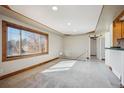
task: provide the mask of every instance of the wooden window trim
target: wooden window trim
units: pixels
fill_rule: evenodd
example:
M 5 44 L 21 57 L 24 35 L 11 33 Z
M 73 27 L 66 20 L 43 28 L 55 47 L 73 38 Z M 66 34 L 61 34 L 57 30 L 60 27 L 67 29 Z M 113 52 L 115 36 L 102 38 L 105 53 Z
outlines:
M 4 20 L 2 20 L 2 62 L 9 61 L 13 60 L 26 58 L 31 57 L 38 56 L 46 54 L 50 53 L 49 52 L 49 45 L 48 34 L 46 33 L 41 32 L 33 29 L 29 28 L 19 25 L 9 22 L 8 22 Z M 25 30 L 29 32 L 36 33 L 41 35 L 45 35 L 47 38 L 47 52 L 41 53 L 31 54 L 25 55 L 15 56 L 7 57 L 7 28 L 8 26 L 11 27 L 22 30 Z
M 10 10 L 12 9 L 8 6 L 10 5 L 1 5 L 1 6 Z

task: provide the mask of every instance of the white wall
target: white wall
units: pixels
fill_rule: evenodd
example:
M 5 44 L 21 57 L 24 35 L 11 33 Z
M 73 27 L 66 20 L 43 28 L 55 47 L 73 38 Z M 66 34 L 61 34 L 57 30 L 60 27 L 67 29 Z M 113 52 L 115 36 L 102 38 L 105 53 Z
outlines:
M 100 60 L 105 58 L 105 40 L 104 36 L 97 38 L 97 58 L 100 59 Z
M 97 38 L 97 58 L 100 59 L 100 38 Z
M 108 48 L 112 47 L 113 45 L 113 24 L 111 24 L 109 28 L 109 31 L 105 32 L 105 47 Z
M 88 57 L 90 54 L 89 55 L 90 51 L 90 39 L 88 35 L 81 35 L 77 36 L 66 36 L 64 39 L 64 52 L 65 56 L 69 57 L 73 57 L 73 58 L 77 57 L 83 53 L 87 51 L 88 51 Z
M 59 56 L 59 52 L 63 51 L 63 37 L 60 36 L 56 34 L 50 32 L 46 30 L 44 30 L 38 29 L 27 24 L 26 24 L 14 19 L 6 17 L 7 16 L 0 15 L 0 75 L 2 75 L 12 72 L 19 70 L 23 68 L 28 67 L 32 65 L 33 65 L 44 62 L 45 61 L 55 58 Z M 2 20 L 4 20 L 15 23 L 21 25 L 35 29 L 39 31 L 41 31 L 48 32 L 49 34 L 49 54 L 41 55 L 42 56 L 37 56 L 29 58 L 15 60 L 6 62 L 2 62 Z

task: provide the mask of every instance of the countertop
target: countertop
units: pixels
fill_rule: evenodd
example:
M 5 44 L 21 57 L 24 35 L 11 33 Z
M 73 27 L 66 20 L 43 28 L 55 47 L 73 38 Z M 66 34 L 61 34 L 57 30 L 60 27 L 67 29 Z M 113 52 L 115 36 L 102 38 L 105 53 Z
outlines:
M 124 48 L 122 48 L 110 47 L 111 48 L 106 48 L 104 49 L 116 50 L 124 51 Z

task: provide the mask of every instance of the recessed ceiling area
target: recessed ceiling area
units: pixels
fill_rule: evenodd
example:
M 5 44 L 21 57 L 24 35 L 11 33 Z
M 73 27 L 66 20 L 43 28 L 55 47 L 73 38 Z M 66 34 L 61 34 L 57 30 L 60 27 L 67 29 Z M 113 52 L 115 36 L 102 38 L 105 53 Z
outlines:
M 43 24 L 64 34 L 70 34 L 74 35 L 78 34 L 82 34 L 94 31 L 96 27 L 101 11 L 103 6 L 101 5 L 59 5 L 55 6 L 49 5 L 10 5 L 9 7 L 13 10 L 38 22 Z

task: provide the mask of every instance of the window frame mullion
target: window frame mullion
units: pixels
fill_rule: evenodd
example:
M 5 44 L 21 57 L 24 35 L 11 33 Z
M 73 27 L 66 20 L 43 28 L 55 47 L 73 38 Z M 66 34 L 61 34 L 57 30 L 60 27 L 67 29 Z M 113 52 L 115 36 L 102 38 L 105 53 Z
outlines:
M 20 28 L 20 56 L 22 56 L 22 30 Z

